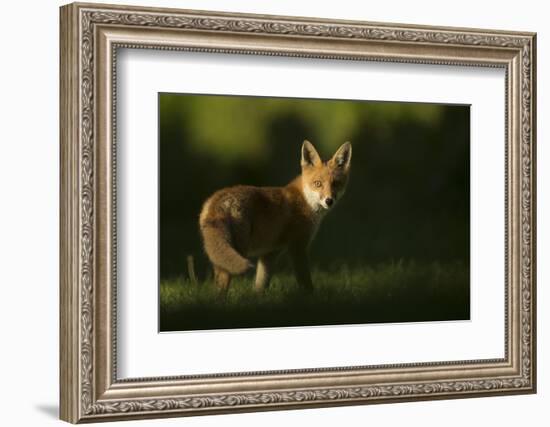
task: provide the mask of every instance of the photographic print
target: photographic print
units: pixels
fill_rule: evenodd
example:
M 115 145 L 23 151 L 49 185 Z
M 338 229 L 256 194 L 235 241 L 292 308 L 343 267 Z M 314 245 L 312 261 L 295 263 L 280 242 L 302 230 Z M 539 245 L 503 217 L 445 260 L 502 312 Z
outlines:
M 536 33 L 530 32 L 415 25 L 158 8 L 73 3 L 60 8 L 60 399 L 59 418 L 74 423 L 536 393 L 537 368 L 536 347 Z M 209 357 L 223 347 L 223 357 Z
M 160 332 L 242 328 L 308 326 L 400 322 L 469 320 L 470 316 L 470 173 L 470 107 L 465 105 L 219 95 L 159 93 L 159 266 Z

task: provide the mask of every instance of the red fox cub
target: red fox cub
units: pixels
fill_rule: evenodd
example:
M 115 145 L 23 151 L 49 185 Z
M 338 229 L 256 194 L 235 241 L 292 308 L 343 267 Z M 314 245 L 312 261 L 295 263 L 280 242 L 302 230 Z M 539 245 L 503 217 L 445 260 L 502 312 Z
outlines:
M 268 287 L 273 270 L 275 260 L 282 251 L 288 251 L 298 284 L 305 289 L 313 289 L 307 253 L 309 245 L 314 237 L 324 215 L 344 193 L 348 180 L 352 150 L 351 144 L 347 142 L 341 146 L 330 160 L 323 162 L 313 145 L 306 139 L 301 148 L 301 174 L 284 187 L 270 187 L 236 186 L 222 189 L 214 193 L 203 205 L 199 220 L 205 251 L 213 265 L 215 282 L 222 292 L 227 292 L 232 276 L 242 274 L 254 266 L 248 258 L 257 258 L 255 285 L 256 290 L 261 291 Z

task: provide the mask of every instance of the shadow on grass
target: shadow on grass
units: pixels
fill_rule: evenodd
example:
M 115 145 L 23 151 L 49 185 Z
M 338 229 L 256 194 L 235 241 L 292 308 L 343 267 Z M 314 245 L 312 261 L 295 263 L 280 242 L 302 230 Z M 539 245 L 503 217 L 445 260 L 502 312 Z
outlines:
M 463 263 L 433 264 L 422 264 L 398 262 L 371 267 L 349 268 L 345 266 L 329 271 L 314 270 L 313 275 L 315 288 L 311 293 L 299 290 L 291 274 L 281 273 L 275 276 L 269 289 L 262 295 L 256 294 L 252 287 L 252 277 L 235 277 L 225 300 L 220 298 L 213 283 L 209 281 L 196 285 L 183 278 L 161 282 L 160 297 L 160 332 L 194 330 L 322 325 L 401 322 L 469 320 L 470 314 L 469 270 Z

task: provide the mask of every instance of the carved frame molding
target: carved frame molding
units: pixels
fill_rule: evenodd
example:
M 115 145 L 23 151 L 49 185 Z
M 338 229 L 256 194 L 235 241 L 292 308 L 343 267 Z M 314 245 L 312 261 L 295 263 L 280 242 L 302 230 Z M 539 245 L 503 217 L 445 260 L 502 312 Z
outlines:
M 95 421 L 304 407 L 464 397 L 508 393 L 531 393 L 535 391 L 535 209 L 535 34 L 511 32 L 282 17 L 88 4 L 76 4 L 61 7 L 61 84 L 60 88 L 61 182 L 61 318 L 60 343 L 61 419 L 72 422 Z M 506 240 L 506 332 L 505 359 L 261 372 L 183 377 L 118 380 L 116 374 L 116 152 L 115 148 L 116 110 L 116 52 L 119 47 L 182 50 L 233 54 L 274 55 L 335 59 L 500 67 L 506 68 Z

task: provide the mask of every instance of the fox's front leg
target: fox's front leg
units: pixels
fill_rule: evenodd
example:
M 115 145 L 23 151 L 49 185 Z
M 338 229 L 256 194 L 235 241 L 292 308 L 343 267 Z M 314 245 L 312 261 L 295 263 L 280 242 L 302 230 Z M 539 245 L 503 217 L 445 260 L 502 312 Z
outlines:
M 272 275 L 273 270 L 278 254 L 274 253 L 263 256 L 258 259 L 257 264 L 255 283 L 255 289 L 257 292 L 261 292 L 269 287 L 269 285 Z
M 313 285 L 310 272 L 309 259 L 307 251 L 307 247 L 299 246 L 295 247 L 291 247 L 289 252 L 291 260 L 294 270 L 297 282 L 304 289 L 309 290 L 313 290 Z

